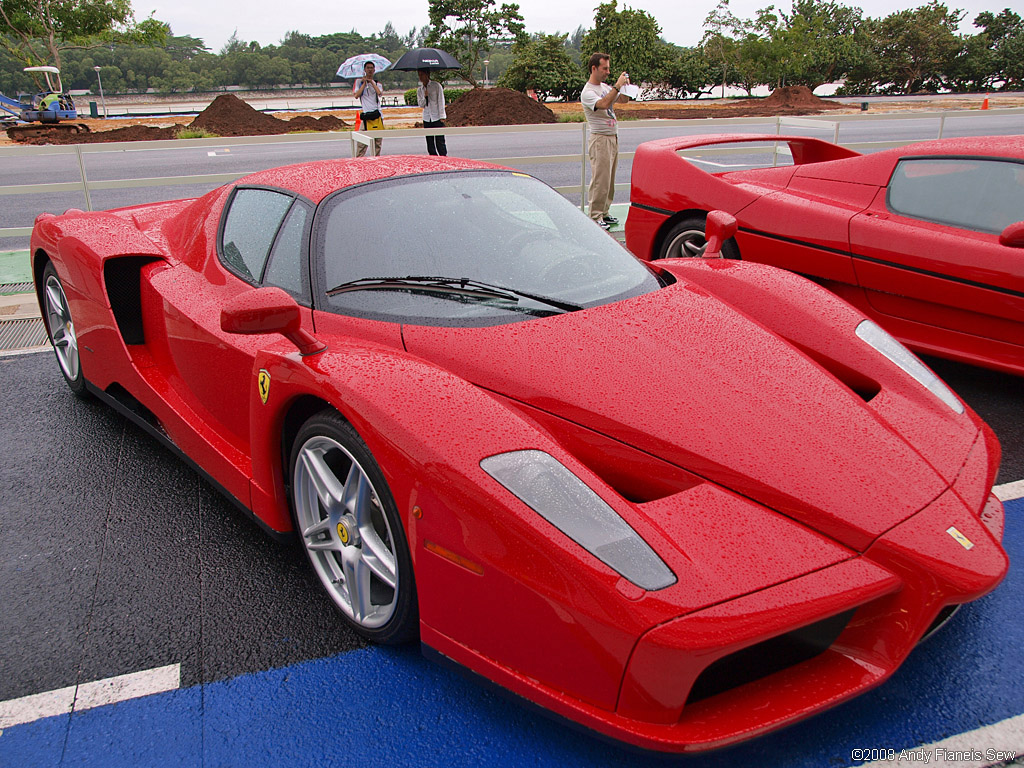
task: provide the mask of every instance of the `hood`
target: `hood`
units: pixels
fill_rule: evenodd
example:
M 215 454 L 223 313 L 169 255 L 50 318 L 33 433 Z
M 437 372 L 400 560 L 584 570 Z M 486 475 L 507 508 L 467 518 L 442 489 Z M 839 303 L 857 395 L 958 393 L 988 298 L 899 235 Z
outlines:
M 644 451 L 757 501 L 861 552 L 878 536 L 925 507 L 945 490 L 948 485 L 898 430 L 854 392 L 792 345 L 699 287 L 682 282 L 631 300 L 552 317 L 487 328 L 404 327 L 403 332 L 407 349 L 484 388 L 573 422 Z

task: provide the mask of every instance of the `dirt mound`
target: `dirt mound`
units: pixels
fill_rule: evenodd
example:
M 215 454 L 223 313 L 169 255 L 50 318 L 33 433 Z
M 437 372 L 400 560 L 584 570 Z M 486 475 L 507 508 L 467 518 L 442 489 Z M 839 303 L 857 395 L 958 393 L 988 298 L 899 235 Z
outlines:
M 221 94 L 211 104 L 190 123 L 189 128 L 206 130 L 219 136 L 252 136 L 281 134 L 289 131 L 287 122 L 257 110 L 232 94 Z
M 329 131 L 340 130 L 348 125 L 345 121 L 332 115 L 325 115 L 318 118 L 302 115 L 289 120 L 282 120 L 257 110 L 232 94 L 224 94 L 219 96 L 186 127 L 193 129 L 203 129 L 219 136 L 247 136 L 274 135 L 297 131 Z M 163 128 L 140 125 L 136 125 L 110 130 L 80 133 L 50 129 L 35 137 L 20 137 L 9 133 L 11 138 L 20 143 L 41 144 L 62 144 L 139 141 L 173 139 L 184 126 L 177 125 Z
M 460 97 L 445 109 L 447 113 L 446 126 L 453 127 L 499 125 L 518 125 L 557 122 L 557 117 L 550 109 L 520 92 L 503 88 L 474 88 Z
M 300 115 L 287 120 L 287 126 L 289 131 L 307 130 L 318 131 L 331 131 L 340 130 L 349 125 L 345 121 L 332 115 L 325 115 L 317 118 L 307 115 Z
M 814 95 L 812 91 L 806 86 L 787 86 L 776 88 L 764 101 L 765 105 L 773 107 L 789 107 L 802 108 L 807 107 L 826 108 L 834 108 L 833 104 Z
M 165 127 L 161 128 L 148 126 L 135 125 L 104 131 L 75 133 L 56 128 L 51 128 L 41 135 L 26 138 L 10 136 L 19 143 L 37 145 L 65 145 L 90 143 L 148 141 L 174 139 L 181 126 Z

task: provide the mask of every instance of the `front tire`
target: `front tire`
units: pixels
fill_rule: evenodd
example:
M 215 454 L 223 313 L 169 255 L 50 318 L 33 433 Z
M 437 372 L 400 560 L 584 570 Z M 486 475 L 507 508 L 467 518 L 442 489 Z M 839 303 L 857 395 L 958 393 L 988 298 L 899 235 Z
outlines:
M 395 645 L 414 639 L 418 634 L 418 615 L 414 577 L 409 549 L 397 508 L 380 468 L 358 433 L 333 410 L 325 410 L 307 420 L 293 442 L 290 464 L 292 506 L 296 530 L 315 573 L 337 609 L 356 632 L 372 642 Z
M 43 273 L 43 300 L 44 322 L 62 374 L 70 390 L 79 397 L 85 397 L 85 379 L 82 373 L 77 334 L 67 298 L 61 281 L 52 262 L 48 262 Z
M 673 226 L 663 239 L 656 259 L 702 257 L 707 244 L 705 233 L 706 216 L 691 216 L 682 220 Z M 722 257 L 729 259 L 740 259 L 739 250 L 734 238 L 730 238 L 722 247 Z

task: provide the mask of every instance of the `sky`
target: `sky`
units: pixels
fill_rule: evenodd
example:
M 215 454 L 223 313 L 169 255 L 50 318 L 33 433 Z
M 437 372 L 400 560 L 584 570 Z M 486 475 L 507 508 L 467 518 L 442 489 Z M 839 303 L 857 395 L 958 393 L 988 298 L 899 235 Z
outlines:
M 400 35 L 427 24 L 428 0 L 400 0 L 368 2 L 328 2 L 321 0 L 248 0 L 242 3 L 189 0 L 132 0 L 136 18 L 140 20 L 150 15 L 171 25 L 173 33 L 201 38 L 212 52 L 217 53 L 236 29 L 238 40 L 257 41 L 262 45 L 277 44 L 291 29 L 314 36 L 354 30 L 365 36 L 381 32 L 389 20 Z M 717 0 L 647 0 L 635 3 L 619 3 L 619 9 L 626 7 L 647 11 L 661 25 L 663 39 L 681 46 L 695 46 L 703 36 L 703 20 L 717 4 Z M 594 10 L 601 0 L 518 0 L 528 33 L 571 33 L 581 24 L 586 28 L 593 26 Z M 967 11 L 960 32 L 974 33 L 971 22 L 978 13 L 986 10 L 997 12 L 1006 7 L 1022 14 L 1021 0 L 964 0 L 960 2 L 946 0 L 946 6 Z M 861 7 L 867 17 L 884 17 L 895 11 L 924 5 L 927 0 L 843 0 L 844 4 Z M 731 0 L 730 11 L 742 19 L 753 19 L 760 8 L 772 4 L 772 0 Z M 779 0 L 775 5 L 789 12 L 792 0 Z

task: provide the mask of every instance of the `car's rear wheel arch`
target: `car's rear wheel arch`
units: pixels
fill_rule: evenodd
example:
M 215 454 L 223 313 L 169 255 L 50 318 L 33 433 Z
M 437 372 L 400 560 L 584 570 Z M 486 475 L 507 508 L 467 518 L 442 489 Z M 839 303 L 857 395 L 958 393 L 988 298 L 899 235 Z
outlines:
M 652 259 L 655 260 L 669 257 L 667 250 L 672 244 L 680 230 L 692 230 L 704 233 L 708 211 L 699 209 L 687 209 L 674 214 L 667 219 L 659 229 L 652 250 Z M 741 259 L 740 252 L 735 238 L 730 238 L 724 245 L 722 249 L 722 256 L 729 259 Z

